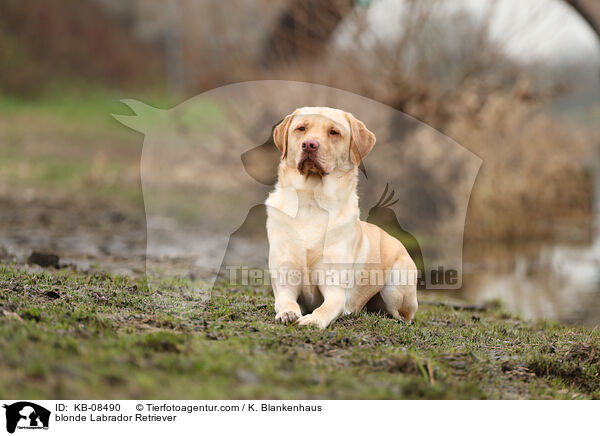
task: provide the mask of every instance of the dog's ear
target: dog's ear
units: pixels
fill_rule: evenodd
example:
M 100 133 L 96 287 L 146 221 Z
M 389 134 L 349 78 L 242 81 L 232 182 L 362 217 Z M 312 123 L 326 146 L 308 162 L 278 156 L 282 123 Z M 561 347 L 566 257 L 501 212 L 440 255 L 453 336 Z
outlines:
M 350 113 L 346 113 L 346 116 L 350 124 L 351 135 L 350 144 L 350 156 L 353 163 L 358 166 L 371 150 L 375 144 L 376 138 L 372 132 L 368 130 L 364 123 L 357 119 Z
M 282 154 L 282 160 L 286 158 L 287 153 L 288 137 L 288 132 L 289 126 L 296 112 L 295 110 L 293 113 L 288 115 L 274 128 L 273 133 L 273 140 L 275 144 Z

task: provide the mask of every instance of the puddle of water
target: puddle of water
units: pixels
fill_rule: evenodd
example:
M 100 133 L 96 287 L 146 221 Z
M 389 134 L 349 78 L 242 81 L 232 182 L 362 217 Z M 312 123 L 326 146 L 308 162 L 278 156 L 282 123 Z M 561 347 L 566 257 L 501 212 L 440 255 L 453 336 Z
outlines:
M 475 270 L 466 264 L 463 290 L 455 295 L 475 303 L 482 303 L 494 300 L 500 301 L 507 310 L 529 319 L 553 319 L 565 322 L 593 326 L 600 325 L 600 239 L 597 238 L 594 243 L 587 247 L 560 245 L 548 246 L 538 249 L 536 253 L 525 253 L 516 251 L 511 260 L 498 261 L 499 265 L 513 265 L 507 270 Z
M 477 304 L 496 299 L 509 311 L 530 319 L 554 319 L 564 322 L 595 326 L 600 325 L 600 162 L 595 169 L 595 212 L 594 235 L 590 244 L 582 245 L 557 244 L 538 247 L 512 247 L 503 257 L 497 257 L 492 254 L 484 254 L 486 266 L 464 264 L 464 288 L 455 295 Z

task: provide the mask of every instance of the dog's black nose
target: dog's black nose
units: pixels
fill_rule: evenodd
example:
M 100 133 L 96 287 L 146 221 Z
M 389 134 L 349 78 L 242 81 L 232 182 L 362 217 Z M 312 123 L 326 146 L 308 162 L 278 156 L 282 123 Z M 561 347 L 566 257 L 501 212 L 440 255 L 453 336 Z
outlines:
M 308 139 L 302 142 L 302 150 L 306 152 L 311 152 L 316 151 L 320 147 L 320 143 L 316 140 L 312 139 Z

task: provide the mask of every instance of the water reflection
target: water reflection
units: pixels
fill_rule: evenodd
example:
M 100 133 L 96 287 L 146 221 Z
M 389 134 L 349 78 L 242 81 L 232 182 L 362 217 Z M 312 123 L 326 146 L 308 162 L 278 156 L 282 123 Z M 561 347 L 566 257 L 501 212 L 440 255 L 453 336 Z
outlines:
M 473 264 L 465 264 L 463 290 L 454 294 L 476 304 L 497 300 L 509 311 L 530 319 L 554 319 L 565 322 L 593 326 L 600 325 L 600 239 L 598 237 L 591 246 L 575 246 L 559 245 L 540 247 L 512 247 L 512 255 L 487 255 L 485 263 Z
M 464 278 L 462 290 L 453 295 L 475 303 L 482 303 L 494 300 L 500 301 L 507 310 L 530 319 L 554 319 L 564 322 L 595 326 L 600 324 L 600 172 L 596 167 L 595 174 L 595 224 L 589 233 L 595 233 L 587 238 L 592 243 L 581 245 L 558 244 L 503 247 L 496 246 L 492 249 L 474 248 L 480 252 L 476 255 L 471 254 L 470 259 L 484 259 L 476 263 L 465 263 L 463 270 Z

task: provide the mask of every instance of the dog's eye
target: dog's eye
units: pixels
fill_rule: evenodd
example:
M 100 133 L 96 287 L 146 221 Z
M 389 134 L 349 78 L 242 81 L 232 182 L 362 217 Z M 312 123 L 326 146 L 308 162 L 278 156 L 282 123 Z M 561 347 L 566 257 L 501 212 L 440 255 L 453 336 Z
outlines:
M 305 131 L 305 127 L 304 126 L 300 126 L 295 130 L 301 131 Z
M 338 135 L 339 133 L 339 132 L 333 129 L 331 129 L 329 133 L 331 135 Z

